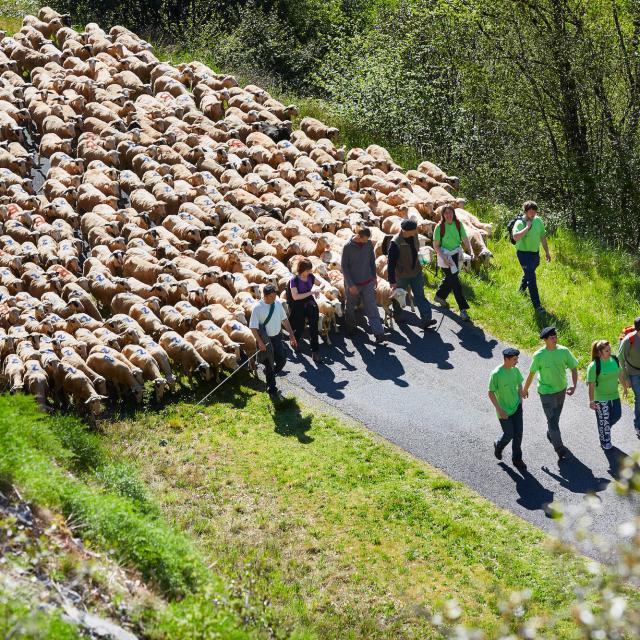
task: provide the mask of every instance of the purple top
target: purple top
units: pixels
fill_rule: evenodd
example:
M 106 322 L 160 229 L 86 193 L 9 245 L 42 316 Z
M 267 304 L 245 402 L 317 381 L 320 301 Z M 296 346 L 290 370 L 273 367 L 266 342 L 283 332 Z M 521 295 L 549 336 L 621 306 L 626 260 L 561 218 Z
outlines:
M 298 293 L 303 294 L 311 291 L 315 282 L 315 278 L 313 274 L 310 274 L 308 278 L 304 280 L 298 276 L 294 276 L 290 281 L 289 286 L 291 288 L 296 288 Z M 316 304 L 315 300 L 312 295 L 302 300 L 293 301 L 296 303 L 301 303 L 305 305 L 310 304 Z

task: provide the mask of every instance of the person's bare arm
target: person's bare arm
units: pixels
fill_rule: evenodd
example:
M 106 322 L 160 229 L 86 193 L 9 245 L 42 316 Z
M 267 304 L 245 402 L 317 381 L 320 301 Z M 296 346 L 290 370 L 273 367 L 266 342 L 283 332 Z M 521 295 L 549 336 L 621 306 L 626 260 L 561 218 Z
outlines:
M 572 386 L 567 389 L 566 391 L 566 395 L 572 396 L 575 392 L 577 386 L 578 378 L 578 372 L 577 368 L 573 368 L 572 370 L 571 368 L 572 382 Z
M 524 228 L 517 232 L 514 232 L 513 235 L 514 240 L 518 241 L 524 237 L 531 227 L 531 222 L 529 221 L 528 220 Z
M 532 383 L 535 376 L 535 372 L 529 372 L 522 392 L 522 398 L 528 398 L 528 393 L 530 386 Z
M 313 296 L 313 293 L 311 289 L 309 292 L 303 293 L 299 293 L 297 288 L 295 287 L 291 287 L 290 289 L 292 298 L 297 301 L 306 299 L 307 298 Z
M 588 382 L 589 405 L 589 406 L 593 411 L 596 408 L 594 396 L 595 388 L 595 383 L 593 382 Z
M 283 324 L 289 335 L 291 345 L 295 348 L 297 346 L 297 342 L 294 333 L 292 329 L 288 318 L 283 319 Z
M 551 262 L 551 255 L 549 250 L 548 243 L 546 236 L 543 235 L 541 238 L 541 243 L 544 249 L 546 257 L 547 262 Z
M 506 420 L 508 416 L 504 410 L 500 406 L 498 402 L 495 394 L 493 391 L 489 391 L 488 395 L 489 399 L 498 413 L 498 414 L 502 420 Z
M 262 339 L 262 338 L 258 330 L 252 328 L 251 330 L 256 340 L 256 342 L 260 351 L 264 351 L 266 350 L 266 346 Z

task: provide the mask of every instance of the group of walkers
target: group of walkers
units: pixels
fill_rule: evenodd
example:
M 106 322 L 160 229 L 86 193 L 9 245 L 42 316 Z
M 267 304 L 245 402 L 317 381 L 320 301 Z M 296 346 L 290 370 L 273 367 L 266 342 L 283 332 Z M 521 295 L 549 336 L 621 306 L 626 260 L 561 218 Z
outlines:
M 547 437 L 557 453 L 559 462 L 567 459 L 569 451 L 563 443 L 560 428 L 560 419 L 566 396 L 573 396 L 578 383 L 578 361 L 568 348 L 558 344 L 556 327 L 545 327 L 539 335 L 546 345 L 534 353 L 526 381 L 517 366 L 520 352 L 514 348 L 503 349 L 503 364 L 494 369 L 489 380 L 489 398 L 496 410 L 503 434 L 494 442 L 494 455 L 500 460 L 506 446 L 512 442 L 512 463 L 518 468 L 527 469 L 522 457 L 523 420 L 522 401 L 528 398 L 530 385 L 538 374 L 538 392 L 547 423 Z M 591 361 L 587 369 L 586 380 L 588 386 L 589 406 L 595 413 L 600 444 L 604 451 L 612 449 L 611 428 L 621 419 L 622 411 L 619 389 L 621 385 L 626 398 L 629 388 L 633 388 L 635 399 L 634 422 L 636 434 L 640 439 L 640 319 L 639 316 L 620 341 L 617 356 L 612 353 L 611 344 L 606 340 L 597 340 L 592 343 Z M 571 386 L 567 382 L 567 370 L 571 375 Z
M 578 382 L 578 361 L 568 348 L 559 344 L 556 328 L 550 325 L 539 333 L 545 345 L 534 354 L 526 380 L 517 366 L 520 353 L 515 347 L 503 350 L 503 363 L 492 372 L 489 382 L 489 398 L 497 414 L 503 434 L 494 443 L 494 455 L 500 460 L 506 446 L 512 442 L 512 462 L 517 468 L 527 469 L 522 457 L 523 415 L 522 400 L 527 399 L 533 379 L 538 376 L 537 390 L 547 422 L 547 437 L 561 462 L 568 458 L 569 451 L 561 439 L 560 420 L 566 397 L 574 395 Z M 289 317 L 273 285 L 264 285 L 263 299 L 254 306 L 249 325 L 256 337 L 260 359 L 264 364 L 269 395 L 275 401 L 281 398 L 276 385 L 276 375 L 284 367 L 286 356 L 281 333 L 282 325 L 287 330 L 293 351 L 300 350 L 306 325 L 308 332 L 313 361 L 320 362 L 318 330 L 319 310 L 315 299 L 318 295 L 311 261 L 302 258 L 286 289 Z M 604 450 L 611 449 L 611 429 L 621 417 L 620 384 L 625 398 L 631 386 L 635 396 L 635 430 L 640 439 L 640 337 L 640 316 L 621 339 L 617 355 L 612 354 L 611 344 L 605 340 L 594 341 L 586 378 L 589 392 L 589 406 L 595 412 L 600 443 Z M 378 345 L 387 341 L 376 302 L 377 272 L 370 228 L 361 227 L 344 247 L 341 261 L 345 290 L 345 331 L 350 337 L 357 331 L 357 312 L 360 308 Z M 431 305 L 425 295 L 416 221 L 402 220 L 400 231 L 387 244 L 388 280 L 394 293 L 397 288 L 411 290 L 420 318 L 420 328 L 427 330 L 436 326 Z M 453 292 L 462 319 L 469 321 L 468 308 L 459 277 L 459 269 L 464 249 L 471 253 L 469 240 L 452 207 L 447 207 L 434 231 L 433 244 L 443 279 L 434 297 L 435 303 L 448 308 L 447 296 Z M 523 274 L 518 291 L 529 295 L 536 312 L 544 313 L 537 286 L 536 271 L 540 263 L 540 247 L 544 249 L 546 260 L 551 260 L 544 223 L 538 215 L 536 202 L 524 202 L 522 214 L 509 223 L 508 228 Z M 401 322 L 403 311 L 395 297 L 392 301 L 394 318 Z M 571 385 L 566 381 L 570 371 Z

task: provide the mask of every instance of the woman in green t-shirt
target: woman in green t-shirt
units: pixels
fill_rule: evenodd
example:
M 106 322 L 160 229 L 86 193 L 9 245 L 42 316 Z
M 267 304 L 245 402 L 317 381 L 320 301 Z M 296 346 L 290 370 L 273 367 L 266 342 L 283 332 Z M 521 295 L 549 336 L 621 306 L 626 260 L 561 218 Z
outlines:
M 465 320 L 470 320 L 467 310 L 469 306 L 462 290 L 462 286 L 459 277 L 459 268 L 462 264 L 463 253 L 462 246 L 463 244 L 471 256 L 472 252 L 471 246 L 464 227 L 455 215 L 455 209 L 450 205 L 444 205 L 439 209 L 441 220 L 434 230 L 433 245 L 437 255 L 437 262 L 443 273 L 444 277 L 434 297 L 434 302 L 446 308 L 449 306 L 446 299 L 452 291 L 460 311 L 460 317 Z
M 611 428 L 621 419 L 621 405 L 618 382 L 622 384 L 625 398 L 628 392 L 627 383 L 617 357 L 611 355 L 611 347 L 609 342 L 605 340 L 595 340 L 592 345 L 592 361 L 587 370 L 587 380 L 589 392 L 589 404 L 591 409 L 595 411 L 601 447 L 605 450 L 611 449 Z

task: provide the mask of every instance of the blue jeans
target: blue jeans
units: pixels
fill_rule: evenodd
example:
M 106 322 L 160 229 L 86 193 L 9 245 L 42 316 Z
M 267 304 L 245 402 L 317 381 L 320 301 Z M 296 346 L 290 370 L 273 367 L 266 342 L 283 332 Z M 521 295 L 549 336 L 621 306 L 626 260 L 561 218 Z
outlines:
M 622 412 L 620 399 L 606 401 L 595 401 L 596 411 L 595 409 L 599 436 L 601 447 L 606 450 L 611 449 L 611 428 L 620 420 Z
M 522 403 L 515 412 L 504 420 L 499 419 L 503 432 L 502 436 L 495 442 L 496 448 L 501 452 L 512 440 L 512 461 L 517 462 L 522 460 L 522 451 L 521 446 L 523 434 L 523 416 Z
M 408 277 L 398 278 L 396 284 L 398 288 L 406 289 L 410 286 L 414 300 L 418 309 L 420 317 L 422 321 L 428 321 L 432 319 L 432 310 L 429 301 L 426 299 L 424 291 L 424 275 L 420 272 L 412 277 Z M 396 309 L 396 304 L 392 306 Z
M 634 420 L 634 424 L 636 431 L 640 432 L 640 375 L 632 375 L 628 377 L 634 394 L 635 402 Z
M 523 271 L 523 277 L 520 286 L 520 291 L 524 292 L 528 289 L 533 306 L 537 308 L 541 306 L 537 285 L 536 276 L 536 270 L 540 263 L 540 257 L 539 252 L 517 251 L 517 256 Z

